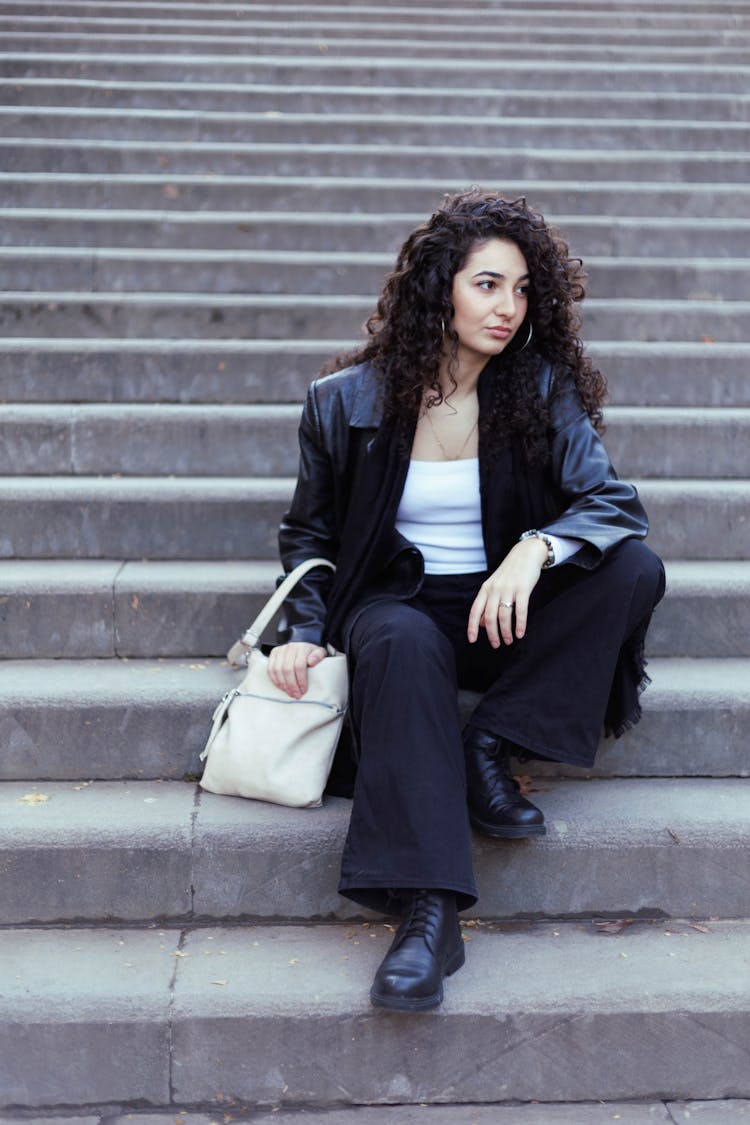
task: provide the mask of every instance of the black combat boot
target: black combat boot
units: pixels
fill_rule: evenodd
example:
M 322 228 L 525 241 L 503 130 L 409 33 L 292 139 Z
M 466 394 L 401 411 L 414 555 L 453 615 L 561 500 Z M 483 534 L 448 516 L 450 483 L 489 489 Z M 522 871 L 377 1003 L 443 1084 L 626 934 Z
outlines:
M 471 824 L 476 831 L 487 836 L 513 839 L 545 834 L 544 816 L 540 810 L 521 795 L 519 785 L 508 772 L 507 760 L 513 745 L 489 732 L 468 725 L 463 733 L 466 767 L 469 815 Z
M 458 921 L 455 895 L 451 892 L 420 890 L 403 892 L 407 903 L 406 909 L 389 950 L 377 971 L 370 993 L 373 1006 L 399 1011 L 423 1011 L 439 1005 L 443 998 L 443 977 L 452 975 L 463 965 L 465 958 L 464 944 Z

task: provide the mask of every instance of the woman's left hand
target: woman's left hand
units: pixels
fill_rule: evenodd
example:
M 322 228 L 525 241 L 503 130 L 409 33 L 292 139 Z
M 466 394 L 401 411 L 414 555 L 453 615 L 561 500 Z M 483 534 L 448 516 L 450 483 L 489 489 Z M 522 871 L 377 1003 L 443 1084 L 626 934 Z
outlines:
M 527 623 L 529 598 L 540 576 L 547 554 L 546 544 L 538 538 L 530 538 L 515 544 L 496 571 L 487 578 L 480 588 L 469 613 L 467 636 L 470 643 L 476 642 L 480 626 L 485 628 L 489 642 L 493 648 L 499 648 L 501 643 L 512 644 L 514 637 L 519 640 L 525 635 Z M 512 625 L 515 610 L 515 631 Z

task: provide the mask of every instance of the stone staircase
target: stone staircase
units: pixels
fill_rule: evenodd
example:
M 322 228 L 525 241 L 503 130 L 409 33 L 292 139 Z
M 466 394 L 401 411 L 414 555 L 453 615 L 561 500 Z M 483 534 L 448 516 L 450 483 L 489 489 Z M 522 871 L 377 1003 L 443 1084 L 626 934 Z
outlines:
M 588 0 L 338 2 L 177 3 L 173 0 L 0 0 L 0 254 L 5 282 L 0 314 L 0 1120 L 182 1122 L 299 1120 L 347 1125 L 571 1125 L 736 1122 L 750 1108 L 750 766 L 746 755 L 750 686 L 750 0 Z M 401 238 L 450 190 L 473 182 L 527 197 L 566 231 L 591 273 L 584 332 L 612 387 L 606 441 L 621 474 L 636 479 L 653 523 L 649 543 L 667 559 L 669 590 L 651 629 L 651 686 L 640 725 L 620 742 L 605 744 L 592 773 L 539 765 L 535 782 L 550 832 L 536 843 L 475 841 L 481 907 L 464 925 L 470 955 L 438 1011 L 411 1018 L 371 1010 L 366 993 L 391 934 L 380 918 L 363 919 L 335 890 L 349 803 L 330 798 L 320 811 L 296 811 L 202 794 L 194 782 L 213 704 L 235 678 L 222 654 L 268 595 L 277 573 L 276 526 L 293 487 L 300 399 L 322 362 L 355 339 Z

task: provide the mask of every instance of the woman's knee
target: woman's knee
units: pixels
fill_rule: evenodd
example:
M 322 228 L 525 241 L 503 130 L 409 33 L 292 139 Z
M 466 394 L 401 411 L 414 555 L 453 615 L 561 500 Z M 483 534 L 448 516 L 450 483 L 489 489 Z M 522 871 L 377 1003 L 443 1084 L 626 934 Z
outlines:
M 377 653 L 387 657 L 390 652 L 398 652 L 402 660 L 409 654 L 421 659 L 452 654 L 450 642 L 428 615 L 404 602 L 386 602 L 373 605 L 364 610 L 355 624 L 351 636 L 351 651 L 357 660 L 369 654 Z

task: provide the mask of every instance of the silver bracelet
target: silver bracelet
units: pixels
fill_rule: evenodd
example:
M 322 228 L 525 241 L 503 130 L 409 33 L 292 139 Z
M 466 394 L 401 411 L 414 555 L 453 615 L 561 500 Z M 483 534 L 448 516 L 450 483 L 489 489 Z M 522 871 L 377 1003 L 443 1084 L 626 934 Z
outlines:
M 534 537 L 540 539 L 545 543 L 547 550 L 547 558 L 543 564 L 541 569 L 547 569 L 553 566 L 555 562 L 555 554 L 552 541 L 549 537 L 542 532 L 536 529 L 529 529 L 520 535 L 518 542 Z

